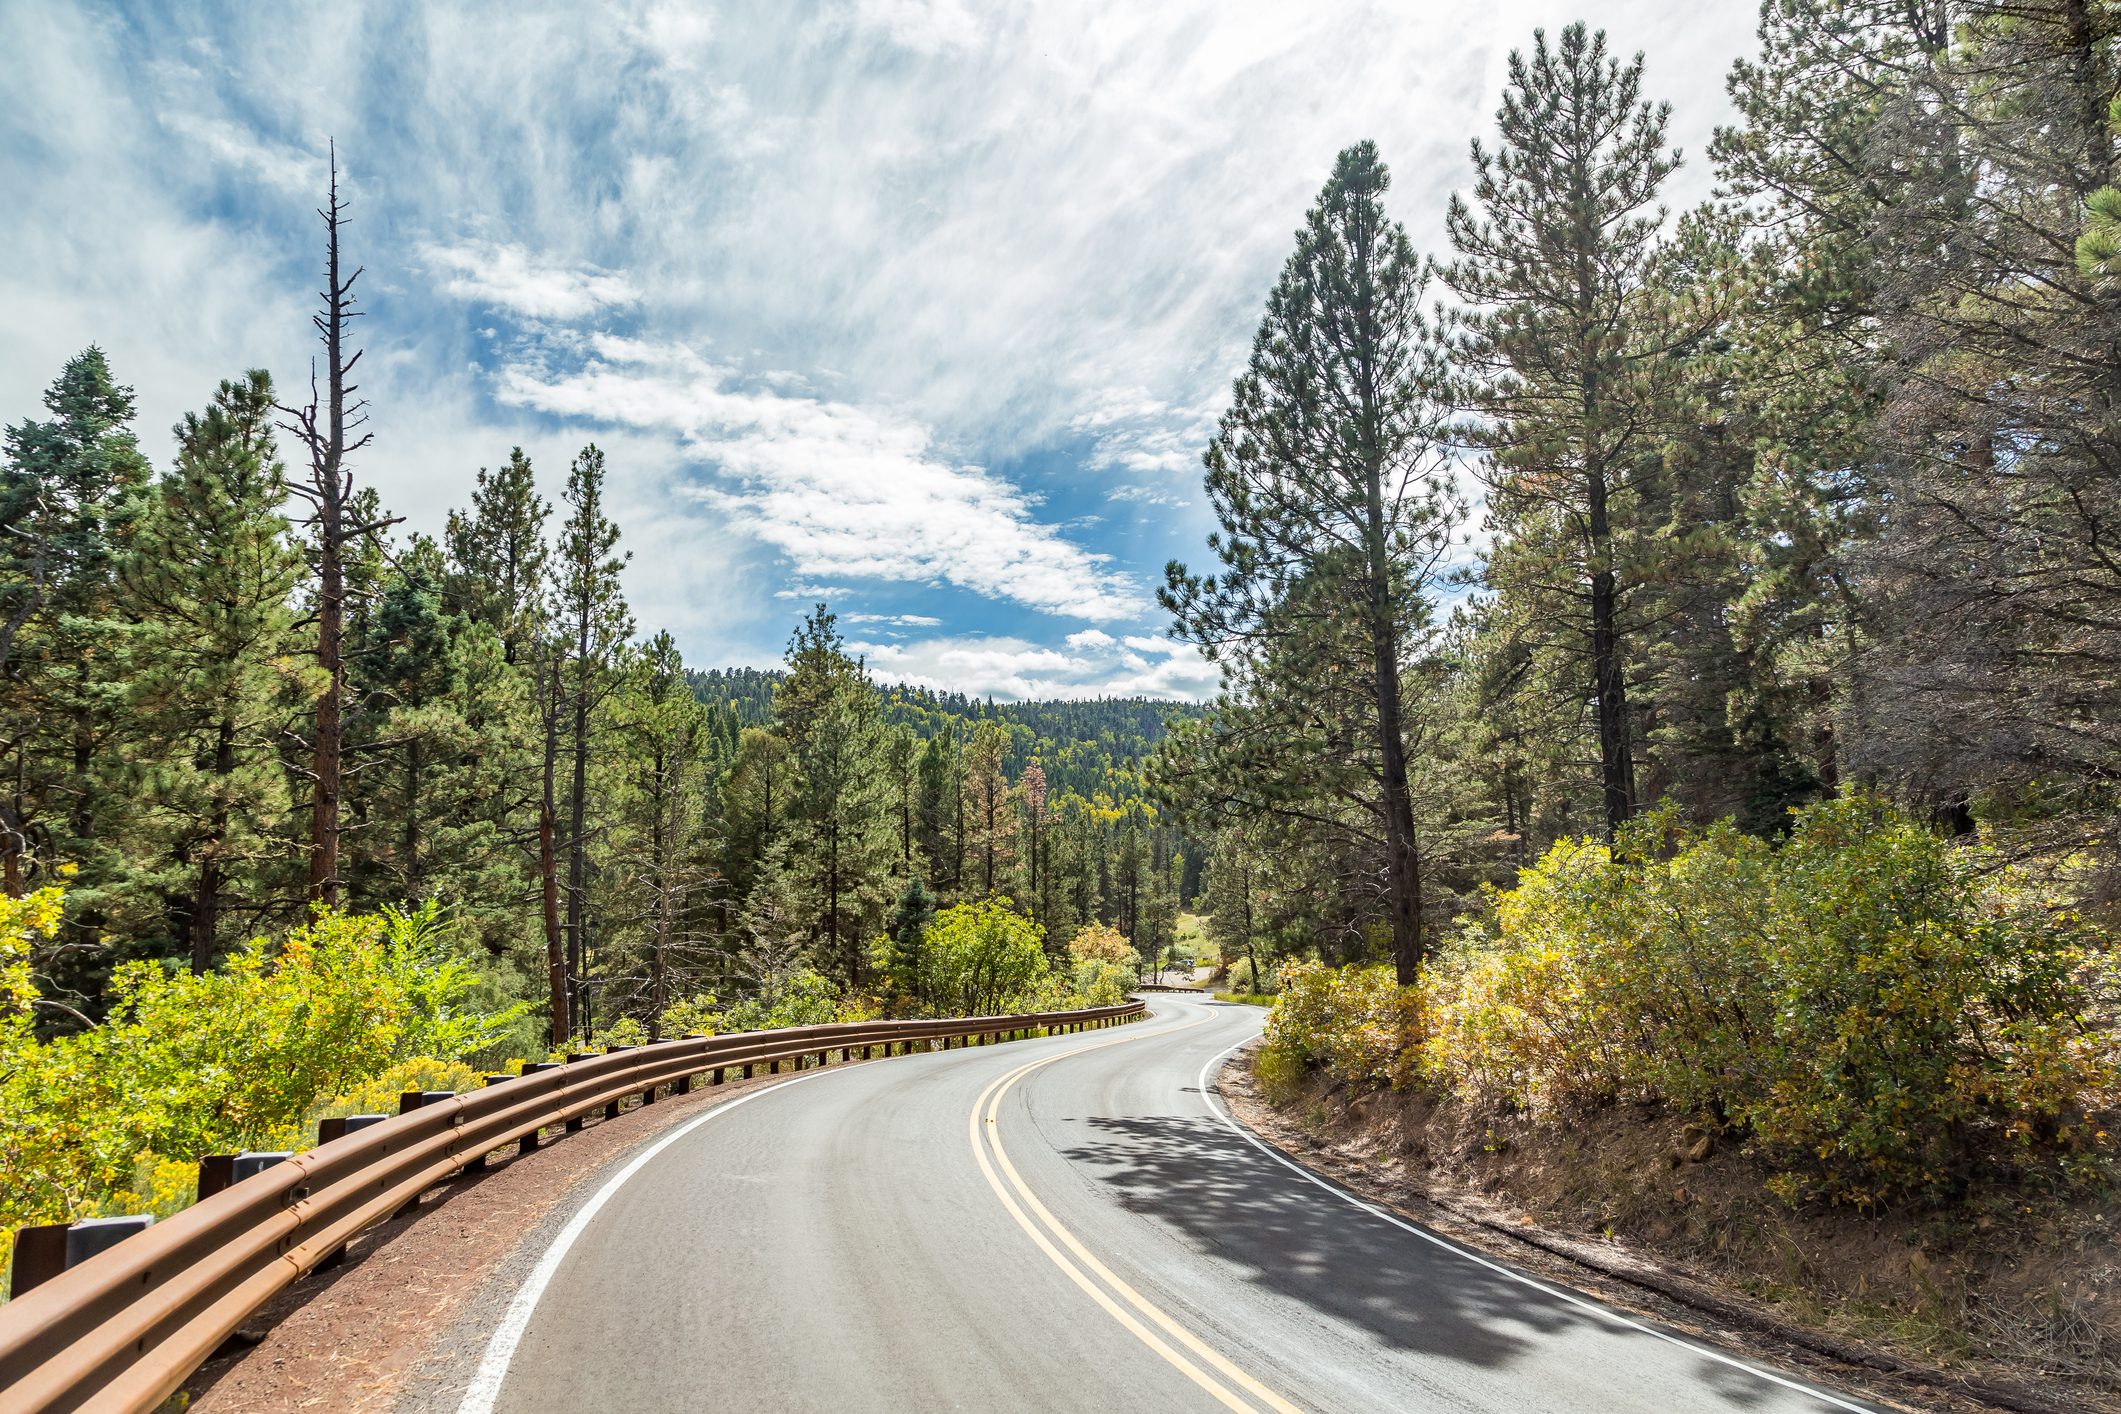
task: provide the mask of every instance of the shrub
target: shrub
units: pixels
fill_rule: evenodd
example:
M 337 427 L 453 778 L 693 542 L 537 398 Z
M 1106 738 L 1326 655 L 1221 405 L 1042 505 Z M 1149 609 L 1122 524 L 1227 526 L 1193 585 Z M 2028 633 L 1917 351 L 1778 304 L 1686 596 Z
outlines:
M 1399 987 L 1389 966 L 1329 968 L 1315 962 L 1299 961 L 1284 964 L 1279 973 L 1278 995 L 1266 1022 L 1262 1074 L 1277 1072 L 1286 1076 L 1292 1067 L 1321 1066 L 1343 1079 L 1368 1084 L 1395 1084 L 1405 1079 L 1418 1050 L 1420 1002 L 1416 989 Z
M 358 1114 L 397 1114 L 401 1096 L 407 1092 L 449 1091 L 457 1094 L 484 1087 L 484 1073 L 463 1062 L 422 1056 L 405 1059 L 344 1091 L 316 1101 L 306 1111 L 298 1128 L 274 1136 L 273 1147 L 295 1149 L 310 1147 L 314 1140 L 318 1121 Z
M 722 1020 L 719 1001 L 712 993 L 702 993 L 679 1001 L 666 1008 L 659 1018 L 660 1033 L 665 1037 L 679 1037 L 691 1034 L 712 1035 L 719 1034 Z
M 830 979 L 808 967 L 770 975 L 763 980 L 755 996 L 724 1006 L 715 1025 L 705 1028 L 714 1034 L 827 1024 L 835 1021 L 862 1019 L 859 1007 L 848 1008 Z
M 202 1154 L 290 1143 L 319 1097 L 342 1094 L 414 1055 L 458 1056 L 479 1048 L 517 1013 L 482 1014 L 461 1005 L 473 986 L 469 972 L 448 958 L 435 909 L 354 916 L 326 910 L 279 942 L 256 938 L 214 971 L 199 977 L 153 962 L 127 962 L 114 973 L 109 1014 L 102 1026 L 40 1043 L 28 1024 L 35 991 L 28 978 L 26 947 L 56 921 L 57 898 L 33 895 L 0 911 L 0 975 L 7 990 L 0 1028 L 0 1227 L 69 1219 L 99 1210 L 111 1195 L 134 1191 L 144 1164 L 155 1157 L 183 1166 Z
M 1062 998 L 1056 1011 L 1120 1005 L 1137 979 L 1133 967 L 1106 959 L 1090 957 L 1076 962 L 1072 970 L 1070 994 Z
M 1106 924 L 1093 922 L 1083 926 L 1068 944 L 1068 956 L 1072 962 L 1102 961 L 1132 970 L 1139 965 L 1138 953 L 1118 929 Z
M 1427 979 L 1434 1033 L 1423 1068 L 1442 1085 L 1548 1112 L 1622 1095 L 1664 1099 L 1749 1132 L 1777 1168 L 1777 1192 L 1861 1204 L 1952 1194 L 1983 1172 L 2022 1170 L 2053 1161 L 2082 1166 L 2105 1139 L 2089 1118 L 2115 1081 L 2111 1039 L 2084 1021 L 2110 973 L 2081 921 L 2051 906 L 1983 850 L 1953 846 L 1880 800 L 1856 796 L 1806 807 L 1779 847 L 1723 824 L 1683 830 L 1667 812 L 1634 823 L 1611 850 L 1589 841 L 1563 841 L 1491 904 L 1489 925 L 1467 929 Z
M 615 1046 L 639 1046 L 647 1041 L 647 1030 L 637 1019 L 629 1016 L 621 1016 L 593 1033 L 589 1043 L 589 1048 L 602 1050 Z
M 939 912 L 927 932 L 922 951 L 923 981 L 920 992 L 945 1014 L 968 1016 L 994 1015 L 1027 1008 L 1049 965 L 1042 946 L 1043 930 L 1001 898 L 957 905 Z

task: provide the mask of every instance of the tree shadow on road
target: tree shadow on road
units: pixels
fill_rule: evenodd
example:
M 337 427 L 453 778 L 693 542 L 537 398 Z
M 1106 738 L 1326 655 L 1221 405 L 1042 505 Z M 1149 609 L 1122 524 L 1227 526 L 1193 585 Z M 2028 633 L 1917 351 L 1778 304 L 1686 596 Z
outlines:
M 1669 1361 L 1680 1352 L 1650 1336 L 1558 1299 L 1411 1233 L 1391 1229 L 1303 1181 L 1209 1116 L 1082 1119 L 1093 1137 L 1062 1152 L 1126 1209 L 1176 1229 L 1258 1285 L 1372 1334 L 1388 1347 L 1495 1371 L 1535 1359 L 1549 1366 L 1540 1383 L 1549 1397 L 1567 1390 L 1551 1382 L 1555 1367 L 1611 1398 L 1613 1378 L 1632 1357 Z M 1783 1392 L 1747 1372 L 1692 1354 L 1703 1393 L 1735 1409 L 1774 1403 Z M 1636 1356 L 1629 1344 L 1657 1346 Z

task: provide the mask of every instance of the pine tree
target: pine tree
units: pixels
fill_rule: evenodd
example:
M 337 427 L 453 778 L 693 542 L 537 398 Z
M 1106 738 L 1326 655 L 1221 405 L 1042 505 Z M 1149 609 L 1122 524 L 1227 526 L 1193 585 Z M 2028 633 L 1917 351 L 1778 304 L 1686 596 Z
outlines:
M 639 1010 L 645 1011 L 652 1039 L 659 1036 L 660 1016 L 673 1000 L 673 971 L 689 970 L 696 942 L 694 898 L 707 881 L 699 840 L 708 780 L 711 729 L 709 714 L 690 690 L 674 639 L 665 631 L 652 637 L 635 656 L 613 705 L 612 743 L 616 769 L 617 821 L 613 848 L 612 913 L 644 976 Z
M 923 744 L 918 764 L 917 830 L 922 856 L 927 860 L 938 891 L 946 898 L 957 896 L 962 891 L 962 862 L 961 801 L 963 781 L 962 740 L 953 719 Z
M 964 813 L 964 856 L 973 874 L 961 884 L 960 894 L 969 896 L 976 886 L 979 898 L 992 897 L 1005 882 L 1015 855 L 1016 822 L 1010 800 L 1010 788 L 1003 765 L 1008 743 L 1007 729 L 997 722 L 985 721 L 975 726 L 965 750 L 960 808 Z
M 895 826 L 898 845 L 898 873 L 909 878 L 915 875 L 916 814 L 918 810 L 921 784 L 920 767 L 922 744 L 913 728 L 903 723 L 894 723 L 885 728 L 882 759 L 896 816 Z
M 210 969 L 222 945 L 229 913 L 254 924 L 270 903 L 271 869 L 284 847 L 291 804 L 276 750 L 291 707 L 322 685 L 300 659 L 291 601 L 303 567 L 281 510 L 287 484 L 274 444 L 272 387 L 267 373 L 255 369 L 239 380 L 224 381 L 204 414 L 187 414 L 177 427 L 177 463 L 154 487 L 116 570 L 121 588 L 118 621 L 127 685 L 125 703 L 141 726 L 140 789 L 124 835 L 135 860 L 129 884 L 150 887 L 165 898 L 170 935 L 186 953 L 195 974 Z
M 1401 671 L 1428 631 L 1432 589 L 1444 565 L 1456 512 L 1444 425 L 1442 342 L 1422 313 L 1431 271 L 1382 207 L 1390 177 L 1373 144 L 1361 143 L 1341 153 L 1271 294 L 1252 354 L 1206 456 L 1206 486 L 1222 530 L 1209 541 L 1223 565 L 1219 576 L 1196 577 L 1174 562 L 1159 598 L 1174 618 L 1173 634 L 1198 644 L 1225 669 L 1218 719 L 1231 729 L 1195 762 L 1220 769 L 1194 773 L 1190 789 L 1228 815 L 1275 809 L 1327 821 L 1352 798 L 1367 820 L 1332 819 L 1334 828 L 1371 831 L 1383 855 L 1384 907 L 1400 981 L 1411 984 L 1425 955 L 1420 849 L 1409 782 L 1409 734 Z M 1274 736 L 1307 731 L 1330 755 L 1250 751 L 1262 737 L 1239 724 L 1259 711 L 1288 716 Z
M 69 361 L 43 397 L 50 420 L 27 419 L 5 430 L 6 462 L 0 487 L 0 608 L 6 616 L 0 684 L 10 710 L 0 728 L 0 881 L 17 895 L 66 863 L 81 869 L 70 890 L 71 914 L 63 937 L 72 945 L 93 945 L 104 921 L 101 891 L 120 867 L 104 842 L 100 807 L 116 805 L 106 773 L 112 744 L 130 723 L 113 705 L 120 675 L 102 627 L 112 612 L 116 568 L 152 472 L 129 427 L 136 407 L 132 390 L 115 382 L 102 350 L 91 347 Z
M 1454 195 L 1446 219 L 1459 258 L 1447 273 L 1451 285 L 1475 308 L 1458 351 L 1472 373 L 1469 391 L 1483 418 L 1476 435 L 1487 450 L 1488 508 L 1498 539 L 1487 577 L 1500 594 L 1533 600 L 1527 617 L 1581 639 L 1554 647 L 1563 656 L 1580 651 L 1589 677 L 1565 689 L 1594 703 L 1604 819 L 1610 832 L 1638 807 L 1635 724 L 1627 700 L 1630 635 L 1641 630 L 1627 600 L 1642 578 L 1637 564 L 1647 480 L 1659 465 L 1648 443 L 1664 353 L 1683 337 L 1657 319 L 1653 300 L 1664 215 L 1656 194 L 1679 160 L 1664 143 L 1670 108 L 1640 100 L 1642 57 L 1621 65 L 1580 22 L 1563 30 L 1557 49 L 1537 30 L 1530 55 L 1512 51 L 1496 150 L 1475 142 L 1473 204 Z
M 565 931 L 575 1024 L 586 1032 L 590 1026 L 585 987 L 591 960 L 588 927 L 591 816 L 590 768 L 594 717 L 616 682 L 614 657 L 634 630 L 618 576 L 629 557 L 616 552 L 620 529 L 604 514 L 605 458 L 593 443 L 576 456 L 570 468 L 564 499 L 568 511 L 554 560 L 554 625 L 564 636 L 566 658 L 553 674 L 556 689 L 564 685 L 564 713 L 571 772 L 567 796 Z
M 884 905 L 885 885 L 898 844 L 897 815 L 885 757 L 886 739 L 876 694 L 861 663 L 846 654 L 833 614 L 819 603 L 791 638 L 787 651 L 788 674 L 774 695 L 774 730 L 786 740 L 792 772 L 790 869 L 816 905 L 814 937 L 820 963 L 852 984 L 861 982 L 864 924 Z
M 537 495 L 531 462 L 520 447 L 513 448 L 506 464 L 494 471 L 479 469 L 469 512 L 451 510 L 445 536 L 450 565 L 453 609 L 492 627 L 501 638 L 508 663 L 521 662 L 526 654 L 525 641 L 536 621 L 540 596 L 544 593 L 548 552 L 544 531 L 551 506 Z
M 923 949 L 928 929 L 933 923 L 936 911 L 933 897 L 918 877 L 909 880 L 893 906 L 886 929 L 890 941 L 889 972 L 895 986 L 916 1010 L 924 1009 L 930 1002 L 923 989 Z

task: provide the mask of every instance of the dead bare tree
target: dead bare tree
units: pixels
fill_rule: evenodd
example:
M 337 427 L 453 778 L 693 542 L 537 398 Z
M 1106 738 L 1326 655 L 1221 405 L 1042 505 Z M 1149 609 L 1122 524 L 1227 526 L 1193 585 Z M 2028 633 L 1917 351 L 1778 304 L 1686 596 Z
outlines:
M 335 144 L 331 146 L 328 203 L 317 213 L 326 225 L 325 288 L 318 293 L 323 307 L 311 318 L 326 351 L 322 388 L 314 359 L 310 369 L 310 398 L 302 407 L 275 404 L 287 420 L 281 425 L 305 444 L 311 461 L 308 482 L 293 481 L 291 489 L 310 504 L 318 574 L 316 617 L 318 663 L 329 680 L 316 705 L 307 774 L 312 784 L 312 819 L 307 891 L 310 901 L 333 906 L 338 902 L 340 811 L 343 782 L 345 672 L 344 631 L 346 546 L 401 519 L 390 517 L 363 520 L 353 512 L 353 481 L 346 460 L 373 440 L 366 430 L 367 403 L 349 379 L 363 351 L 347 351 L 349 325 L 363 313 L 355 307 L 354 286 L 363 269 L 342 275 L 340 239 L 346 208 L 339 192 Z

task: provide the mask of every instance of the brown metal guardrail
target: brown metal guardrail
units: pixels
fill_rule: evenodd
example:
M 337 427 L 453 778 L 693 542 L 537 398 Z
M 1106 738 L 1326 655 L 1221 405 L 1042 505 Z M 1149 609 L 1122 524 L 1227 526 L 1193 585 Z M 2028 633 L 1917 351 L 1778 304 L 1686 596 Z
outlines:
M 1139 984 L 1134 990 L 1138 992 L 1170 993 L 1200 995 L 1207 995 L 1206 989 L 1195 986 L 1160 984 Z
M 1040 1031 L 1051 1034 L 1129 1022 L 1146 1014 L 1140 999 L 1117 1007 L 1024 1016 L 851 1023 L 672 1040 L 600 1054 L 424 1104 L 281 1161 L 118 1243 L 0 1307 L 0 1407 L 12 1414 L 69 1410 L 152 1411 L 274 1294 L 330 1259 L 362 1231 L 415 1203 L 426 1189 L 483 1163 L 489 1153 L 557 1124 L 572 1130 L 598 1110 L 610 1117 L 632 1095 L 652 1102 L 663 1085 L 681 1094 L 702 1074 L 717 1084 L 729 1073 L 840 1052 L 847 1058 L 960 1042 L 990 1043 Z

